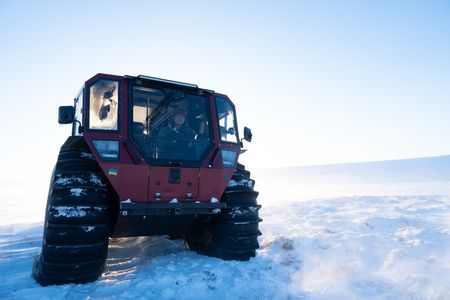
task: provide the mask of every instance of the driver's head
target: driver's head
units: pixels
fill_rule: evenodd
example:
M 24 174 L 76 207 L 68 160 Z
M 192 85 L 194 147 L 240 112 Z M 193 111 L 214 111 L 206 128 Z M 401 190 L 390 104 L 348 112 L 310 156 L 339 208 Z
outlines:
M 187 112 L 185 110 L 181 109 L 177 109 L 174 113 L 173 116 L 173 120 L 175 124 L 175 125 L 180 126 L 184 124 L 186 119 Z

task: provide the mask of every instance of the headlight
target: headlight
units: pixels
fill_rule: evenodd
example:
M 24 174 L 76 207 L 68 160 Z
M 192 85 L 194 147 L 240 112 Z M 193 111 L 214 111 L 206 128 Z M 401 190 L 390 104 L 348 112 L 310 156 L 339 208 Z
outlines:
M 118 160 L 119 158 L 119 141 L 107 140 L 92 140 L 93 144 L 96 149 L 102 160 Z
M 237 152 L 235 151 L 221 149 L 222 158 L 223 166 L 228 168 L 232 168 L 234 166 L 237 156 Z

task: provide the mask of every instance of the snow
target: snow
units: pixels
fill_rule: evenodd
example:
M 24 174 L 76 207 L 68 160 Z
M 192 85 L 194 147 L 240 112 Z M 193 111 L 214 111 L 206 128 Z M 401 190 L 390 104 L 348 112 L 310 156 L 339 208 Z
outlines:
M 75 183 L 81 184 L 81 185 L 86 183 L 87 182 L 83 179 L 78 177 L 73 176 L 69 177 L 60 177 L 62 176 L 58 174 L 57 177 L 59 177 L 55 182 L 56 184 L 63 185 L 63 186 Z
M 450 156 L 428 158 L 346 164 L 299 167 L 284 168 L 265 170 L 256 170 L 252 172 L 252 177 L 256 179 L 257 189 L 266 199 L 278 199 L 300 200 L 329 197 L 355 195 L 391 195 L 450 194 Z
M 132 199 L 127 198 L 129 199 L 119 202 L 122 203 L 134 203 L 130 200 Z
M 95 229 L 95 226 L 84 226 L 86 227 L 82 227 L 85 232 L 89 232 Z
M 66 185 L 74 184 L 74 183 L 78 184 L 83 185 L 87 183 L 85 179 L 74 176 L 66 177 L 62 177 L 62 175 L 61 174 L 57 174 L 58 179 L 54 182 L 57 184 L 65 186 Z M 91 173 L 89 179 L 89 181 L 95 185 L 102 187 L 106 186 L 98 176 L 93 173 Z
M 247 262 L 227 261 L 199 255 L 186 249 L 182 240 L 170 240 L 164 237 L 143 237 L 111 239 L 105 273 L 95 282 L 82 285 L 69 284 L 60 286 L 41 287 L 30 277 L 33 258 L 41 248 L 43 226 L 42 222 L 29 224 L 16 224 L 11 216 L 11 209 L 5 208 L 9 215 L 0 215 L 0 219 L 9 217 L 9 223 L 0 225 L 0 299 L 111 299 L 304 299 L 450 299 L 450 189 L 450 169 L 447 158 L 401 162 L 386 162 L 373 164 L 329 166 L 283 169 L 252 172 L 259 193 L 260 217 L 265 220 L 259 225 L 263 235 L 259 238 L 260 246 L 256 257 Z M 84 212 L 82 208 L 73 211 L 59 206 L 57 213 L 65 216 Z M 295 183 L 290 190 L 278 190 L 291 182 Z M 245 212 L 235 208 L 236 217 Z M 383 174 L 381 165 L 385 166 L 387 173 Z M 91 225 L 83 230 L 94 230 Z
M 57 217 L 64 217 L 68 218 L 77 217 L 83 217 L 87 215 L 92 209 L 99 211 L 103 210 L 105 208 L 100 207 L 82 206 L 51 206 L 51 210 L 56 210 L 56 213 L 52 216 Z
M 212 197 L 210 201 L 212 203 L 218 203 L 219 201 L 217 198 L 213 197 Z
M 93 160 L 95 160 L 95 158 L 93 154 L 91 153 L 82 152 L 81 154 L 81 158 L 87 158 Z
M 246 186 L 253 187 L 254 185 L 254 184 L 253 180 L 243 179 L 238 182 L 234 180 L 230 180 L 227 186 L 229 187 L 240 186 Z
M 238 183 L 234 180 L 230 180 L 228 184 L 228 187 L 233 187 L 237 185 Z
M 180 203 L 177 201 L 179 200 L 175 198 L 173 199 L 168 203 L 176 204 L 174 203 Z
M 87 215 L 87 210 L 91 207 L 83 206 L 78 206 L 74 207 L 68 206 L 52 206 L 52 209 L 54 209 L 58 212 L 53 216 L 56 217 L 67 217 L 65 218 L 74 217 L 83 217 Z
M 235 218 L 239 216 L 245 215 L 248 211 L 254 212 L 259 208 L 255 206 L 251 206 L 247 208 L 235 207 L 231 208 L 231 209 L 228 214 L 233 218 Z
M 76 197 L 80 197 L 86 193 L 86 189 L 78 188 L 72 188 L 71 190 L 70 188 L 71 195 Z
M 93 173 L 91 173 L 90 176 L 90 182 L 98 186 L 102 187 L 106 186 L 106 184 L 102 182 L 100 178 Z

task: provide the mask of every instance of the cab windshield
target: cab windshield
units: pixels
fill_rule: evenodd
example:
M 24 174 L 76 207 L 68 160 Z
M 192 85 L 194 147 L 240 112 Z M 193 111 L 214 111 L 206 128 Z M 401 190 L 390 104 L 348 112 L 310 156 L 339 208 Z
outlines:
M 207 102 L 204 96 L 195 95 L 176 90 L 166 89 L 158 89 L 139 86 L 133 86 L 132 99 L 133 110 L 131 135 L 143 153 L 146 159 L 166 160 L 199 161 L 207 149 L 210 144 L 210 124 L 207 112 Z

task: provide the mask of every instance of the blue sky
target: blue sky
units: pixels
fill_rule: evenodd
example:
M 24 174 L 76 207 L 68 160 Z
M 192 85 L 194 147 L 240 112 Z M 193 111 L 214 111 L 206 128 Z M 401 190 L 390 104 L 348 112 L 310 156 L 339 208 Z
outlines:
M 100 72 L 122 75 L 147 75 L 194 83 L 229 95 L 237 106 L 240 126 L 252 127 L 254 138 L 242 160 L 252 168 L 258 168 L 407 158 L 450 154 L 450 142 L 447 131 L 450 125 L 450 1 L 138 1 L 18 1 L 0 0 L 0 86 L 2 91 L 0 116 L 3 140 L 1 154 L 4 171 L 0 178 L 4 182 L 14 178 L 39 176 L 50 173 L 60 146 L 70 133 L 70 127 L 57 125 L 57 106 L 70 104 L 83 81 Z

